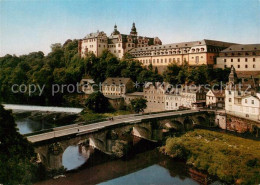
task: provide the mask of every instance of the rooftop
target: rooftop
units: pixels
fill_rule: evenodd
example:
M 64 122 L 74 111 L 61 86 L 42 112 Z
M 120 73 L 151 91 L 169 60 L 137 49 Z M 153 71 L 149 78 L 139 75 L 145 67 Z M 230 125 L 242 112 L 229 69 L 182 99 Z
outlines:
M 150 50 L 167 49 L 188 48 L 196 46 L 201 46 L 205 45 L 210 46 L 224 47 L 228 47 L 236 43 L 231 43 L 220 41 L 204 39 L 199 41 L 184 42 L 168 44 L 155 46 L 141 47 L 133 49 L 129 52 L 131 52 L 145 51 Z
M 131 79 L 129 78 L 113 77 L 115 78 L 112 77 L 107 78 L 105 81 L 104 81 L 102 85 L 111 85 L 109 84 L 113 85 L 111 84 L 116 85 L 120 85 L 125 84 L 131 81 Z
M 233 45 L 222 51 L 222 52 L 226 52 L 241 51 L 260 51 L 260 44 L 241 44 L 237 45 Z

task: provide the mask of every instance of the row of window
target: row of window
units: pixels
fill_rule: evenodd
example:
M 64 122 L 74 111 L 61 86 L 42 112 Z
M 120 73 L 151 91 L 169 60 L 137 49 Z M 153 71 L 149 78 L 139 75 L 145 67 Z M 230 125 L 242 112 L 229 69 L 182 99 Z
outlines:
M 157 63 L 155 62 L 160 63 L 165 63 L 170 62 L 168 63 L 175 62 L 176 62 L 176 59 L 175 58 L 171 59 L 173 58 L 167 58 L 169 59 L 166 58 L 164 59 L 153 59 L 153 64 Z M 150 63 L 151 64 L 152 59 L 145 59 L 141 60 L 138 60 L 142 63 L 145 64 L 149 64 Z M 180 58 L 177 58 L 177 63 L 181 62 L 180 61 Z
M 241 53 L 237 52 L 239 53 L 226 53 L 223 55 L 228 56 L 234 56 L 238 55 L 239 56 L 243 55 L 243 54 L 247 56 L 252 55 L 256 55 L 256 52 L 249 52 Z
M 253 63 L 252 68 L 256 68 L 256 65 L 254 64 Z M 240 68 L 242 66 L 238 65 L 237 64 L 237 68 Z M 250 67 L 246 64 L 245 67 L 246 68 Z M 227 68 L 227 65 L 224 65 L 225 68 Z M 236 67 L 233 65 L 229 66 L 232 67 Z
M 237 62 L 240 62 L 242 60 L 239 58 L 238 57 Z M 248 58 L 244 58 L 246 59 L 243 61 L 248 62 Z M 232 62 L 235 60 L 232 58 L 229 60 Z M 254 57 L 252 60 L 254 63 L 256 61 Z M 224 62 L 227 62 L 227 59 L 224 59 Z
M 251 101 L 252 106 L 255 102 L 254 100 L 251 100 Z M 245 103 L 248 104 L 248 100 L 246 99 L 245 98 Z M 232 98 L 229 98 L 229 102 L 232 102 Z M 241 99 L 239 99 L 238 103 L 241 103 Z

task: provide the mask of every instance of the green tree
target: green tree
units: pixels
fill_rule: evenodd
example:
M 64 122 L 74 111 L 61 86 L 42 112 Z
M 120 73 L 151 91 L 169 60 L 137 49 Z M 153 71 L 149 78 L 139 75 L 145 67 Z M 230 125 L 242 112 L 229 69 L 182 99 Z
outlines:
M 33 177 L 32 173 L 33 171 L 33 166 L 30 161 L 34 156 L 35 158 L 34 150 L 31 143 L 28 142 L 26 138 L 19 134 L 17 130 L 16 125 L 10 111 L 5 110 L 1 104 L 0 106 L 0 170 L 0 183 L 7 184 L 30 184 Z
M 169 83 L 174 85 L 177 84 L 178 84 L 180 76 L 179 78 L 178 76 L 179 74 L 182 69 L 181 66 L 180 66 L 175 63 L 171 63 L 173 64 L 168 65 L 166 70 L 163 75 L 166 82 L 170 82 Z
M 111 107 L 109 102 L 107 98 L 99 91 L 97 92 L 95 92 L 91 94 L 90 95 L 87 99 L 85 104 L 87 108 L 95 112 L 96 113 L 102 113 L 107 112 L 111 110 Z
M 147 101 L 147 100 L 143 98 L 138 98 L 134 99 L 130 101 L 132 110 L 133 110 L 137 113 L 142 112 L 144 112 L 144 109 L 148 106 L 146 105 Z

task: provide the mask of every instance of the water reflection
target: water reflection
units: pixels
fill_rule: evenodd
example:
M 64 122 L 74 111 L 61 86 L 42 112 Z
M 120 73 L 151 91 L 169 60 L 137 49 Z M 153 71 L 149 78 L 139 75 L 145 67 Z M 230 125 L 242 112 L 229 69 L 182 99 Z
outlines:
M 34 132 L 39 131 L 46 128 L 45 123 L 42 121 L 35 121 L 28 118 L 26 118 L 22 119 L 16 120 L 17 127 L 19 132 L 22 134 L 26 134 Z
M 172 177 L 169 171 L 169 170 L 157 164 L 148 167 L 130 174 L 101 183 L 98 185 L 123 185 L 121 184 L 127 185 L 140 184 L 145 185 L 155 184 L 174 185 L 172 184 L 181 185 L 197 185 L 199 184 L 195 181 L 189 178 L 185 178 L 183 179 L 178 176 Z
M 79 147 L 78 145 L 76 146 L 70 146 L 65 150 L 63 154 L 62 161 L 63 166 L 69 170 L 75 169 L 79 167 L 85 163 L 89 157 L 90 155 L 90 150 L 84 147 Z

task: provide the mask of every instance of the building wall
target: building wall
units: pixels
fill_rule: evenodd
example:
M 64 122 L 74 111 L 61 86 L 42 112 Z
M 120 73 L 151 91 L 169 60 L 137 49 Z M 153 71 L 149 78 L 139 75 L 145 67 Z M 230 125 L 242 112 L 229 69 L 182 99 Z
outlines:
M 154 86 L 150 85 L 149 87 L 144 89 L 144 96 L 147 101 L 147 107 L 145 111 L 145 112 L 149 112 L 164 111 L 165 109 L 165 94 L 163 89 L 158 88 L 154 88 Z
M 182 99 L 181 101 L 181 96 L 175 95 L 165 95 L 165 110 L 178 110 L 181 105 Z
M 215 66 L 215 68 L 220 68 L 224 69 L 225 67 L 230 68 L 233 66 L 236 70 L 237 71 L 260 71 L 260 56 L 248 56 L 234 57 L 226 56 L 228 57 L 223 56 L 217 58 L 217 62 Z
M 155 67 L 160 66 L 167 66 L 172 63 L 177 63 L 175 64 L 181 65 L 185 62 L 184 61 L 188 62 L 188 64 L 192 66 L 205 65 L 214 65 L 217 54 L 213 53 L 194 53 L 190 54 L 176 54 L 172 55 L 154 56 L 148 56 L 136 57 L 137 60 L 141 62 L 144 66 L 149 66 L 147 65 L 151 64 Z
M 230 90 L 225 90 L 225 97 L 226 95 L 225 102 L 225 109 L 227 113 L 240 117 L 242 117 L 248 119 L 259 121 L 260 119 L 260 104 L 259 99 L 251 96 L 246 96 L 246 93 L 242 91 L 240 96 L 239 94 L 238 96 L 238 91 L 233 90 L 229 91 Z M 252 104 L 252 100 L 254 100 L 254 104 Z M 247 100 L 247 104 L 246 102 Z

